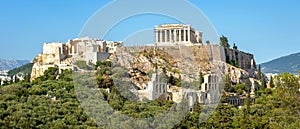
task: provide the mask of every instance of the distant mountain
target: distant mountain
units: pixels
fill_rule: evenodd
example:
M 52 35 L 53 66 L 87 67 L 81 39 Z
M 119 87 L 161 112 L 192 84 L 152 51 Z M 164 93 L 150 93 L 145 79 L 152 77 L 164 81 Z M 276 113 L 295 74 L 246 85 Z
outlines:
M 263 63 L 261 65 L 262 72 L 267 73 L 282 73 L 286 72 L 290 73 L 297 74 L 300 69 L 300 53 L 295 53 L 297 54 L 292 54 L 287 56 L 281 57 L 277 59 L 273 60 L 269 62 Z
M 3 70 L 9 70 L 13 69 L 17 67 L 19 67 L 23 65 L 27 64 L 31 61 L 25 60 L 8 60 L 0 59 L 0 71 Z

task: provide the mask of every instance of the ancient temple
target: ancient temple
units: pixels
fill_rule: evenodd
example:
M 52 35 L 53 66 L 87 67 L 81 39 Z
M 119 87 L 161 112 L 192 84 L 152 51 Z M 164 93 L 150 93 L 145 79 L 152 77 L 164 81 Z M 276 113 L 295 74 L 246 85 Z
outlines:
M 200 44 L 202 44 L 202 32 L 198 31 L 197 31 L 190 26 L 191 25 L 179 24 L 166 24 L 158 26 L 155 27 L 156 43 L 157 46 L 168 46 L 181 45 L 190 46 Z

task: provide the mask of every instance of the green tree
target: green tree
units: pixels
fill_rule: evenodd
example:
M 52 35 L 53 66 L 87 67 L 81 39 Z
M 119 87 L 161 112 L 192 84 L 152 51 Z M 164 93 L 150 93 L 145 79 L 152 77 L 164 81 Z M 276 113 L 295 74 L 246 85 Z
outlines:
M 107 67 L 111 67 L 112 64 L 111 61 L 97 61 L 96 64 L 96 68 L 100 67 L 101 68 Z
M 238 48 L 234 42 L 233 49 L 237 50 Z
M 294 75 L 290 73 L 285 73 L 283 74 L 282 74 L 275 76 L 276 81 L 275 86 L 276 84 L 276 87 L 286 88 L 296 90 L 296 91 L 299 90 L 300 87 L 298 86 L 300 85 L 298 81 L 299 81 L 299 78 Z
M 234 89 L 231 85 L 231 78 L 229 74 L 227 74 L 225 75 L 225 79 L 224 90 L 227 92 L 234 92 Z
M 274 81 L 272 75 L 270 78 L 270 82 L 269 83 L 271 88 L 274 88 L 275 86 Z
M 50 67 L 44 72 L 44 76 L 40 77 L 44 79 L 42 80 L 55 80 L 59 73 L 59 71 L 58 67 Z
M 262 66 L 258 65 L 258 73 L 257 77 L 258 75 L 258 80 L 261 80 L 261 75 L 262 75 L 261 71 L 261 67 Z
M 234 60 L 230 60 L 229 63 L 231 65 L 235 67 L 240 68 L 239 63 L 238 65 L 238 61 Z
M 247 94 L 250 94 L 251 90 L 251 84 L 249 79 L 248 78 L 245 82 L 245 90 Z
M 261 90 L 263 90 L 267 88 L 266 80 L 263 76 L 261 83 Z
M 220 37 L 220 45 L 227 48 L 230 48 L 229 41 L 228 43 L 228 38 L 223 35 Z
M 83 69 L 88 69 L 89 68 L 86 61 L 82 60 L 78 60 L 74 63 L 78 68 Z

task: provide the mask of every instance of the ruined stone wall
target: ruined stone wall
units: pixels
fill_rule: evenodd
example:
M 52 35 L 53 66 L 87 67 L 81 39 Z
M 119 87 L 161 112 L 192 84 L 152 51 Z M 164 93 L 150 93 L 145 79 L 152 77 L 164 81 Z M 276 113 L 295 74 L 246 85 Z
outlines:
M 243 52 L 238 50 L 234 49 L 225 48 L 226 61 L 227 63 L 234 60 L 235 61 L 237 61 L 239 66 L 241 66 L 239 67 L 246 70 L 249 69 L 256 69 L 256 65 L 254 60 L 254 56 L 252 54 Z
M 86 62 L 90 62 L 96 64 L 97 60 L 98 61 L 104 60 L 109 58 L 108 57 L 111 55 L 107 53 L 95 52 L 86 52 L 81 56 L 79 56 L 83 58 L 76 58 L 79 60 L 85 60 Z
M 95 64 L 98 60 L 102 60 L 109 59 L 107 58 L 111 55 L 107 53 L 107 52 L 109 45 L 107 47 L 107 41 L 96 39 L 91 39 L 87 37 L 83 38 L 77 38 L 73 40 L 70 40 L 65 44 L 57 42 L 51 43 L 44 43 L 43 48 L 43 52 L 36 57 L 32 72 L 33 73 L 31 78 L 33 79 L 38 77 L 42 75 L 46 68 L 47 70 L 49 65 L 50 66 L 54 66 L 55 65 L 60 67 L 58 68 L 70 68 L 62 65 L 71 65 L 77 60 L 84 60 L 87 62 L 91 62 Z M 122 44 L 123 43 L 113 42 L 113 47 L 115 52 L 117 46 Z
M 43 48 L 43 54 L 61 54 L 62 44 L 63 43 L 51 43 L 47 44 L 49 43 L 44 43 Z
M 210 61 L 214 61 L 213 60 L 225 62 L 226 60 L 226 58 L 224 48 L 225 47 L 214 44 L 206 44 L 205 46 L 207 50 L 207 51 Z
M 54 65 L 43 65 L 36 63 L 35 63 L 32 68 L 31 77 L 30 79 L 31 81 L 38 77 L 42 76 L 43 74 L 44 76 L 44 71 L 45 71 L 50 67 L 54 67 Z
M 252 69 L 256 69 L 256 65 L 255 62 L 254 57 L 252 54 L 243 52 L 235 49 L 225 48 L 222 46 L 221 46 L 214 44 L 209 44 L 205 45 L 209 55 L 210 61 L 220 61 L 228 63 L 231 61 L 237 61 L 237 62 L 240 67 L 241 68 L 245 70 Z
M 74 68 L 74 66 L 73 65 L 63 64 L 46 64 L 48 65 L 43 64 L 35 63 L 32 68 L 31 76 L 30 81 L 34 80 L 34 79 L 43 75 L 44 75 L 44 73 L 48 68 L 53 67 L 57 67 L 59 68 L 59 72 L 61 72 L 61 70 L 73 70 Z

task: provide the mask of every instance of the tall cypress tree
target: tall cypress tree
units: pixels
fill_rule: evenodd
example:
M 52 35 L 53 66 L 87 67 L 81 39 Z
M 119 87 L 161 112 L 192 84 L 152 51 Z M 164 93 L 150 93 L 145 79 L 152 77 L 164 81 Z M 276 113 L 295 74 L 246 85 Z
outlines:
M 261 67 L 262 66 L 258 65 L 258 80 L 261 80 Z
M 261 84 L 261 88 L 263 91 L 266 87 L 267 88 L 266 82 L 265 78 L 262 78 Z
M 272 76 L 271 75 L 270 82 L 270 87 L 273 88 L 275 87 L 274 81 Z

